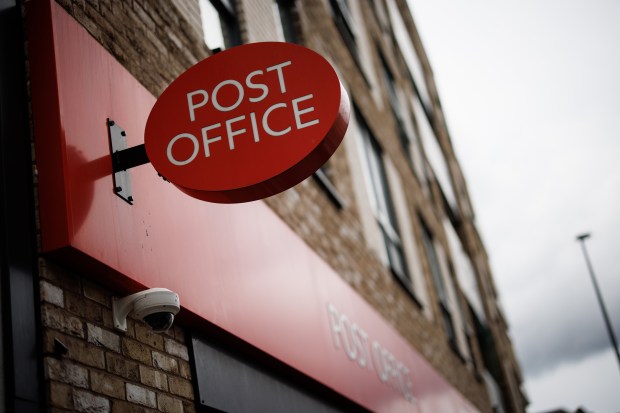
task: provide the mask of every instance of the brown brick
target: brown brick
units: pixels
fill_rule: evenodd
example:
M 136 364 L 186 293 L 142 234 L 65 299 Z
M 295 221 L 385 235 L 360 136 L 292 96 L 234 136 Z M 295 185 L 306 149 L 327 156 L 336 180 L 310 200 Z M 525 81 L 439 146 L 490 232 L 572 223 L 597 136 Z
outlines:
M 168 381 L 170 390 L 171 393 L 188 399 L 192 399 L 194 398 L 193 394 L 193 390 L 192 383 L 187 380 L 172 376 L 170 376 Z
M 186 336 L 185 331 L 184 329 L 180 327 L 175 323 L 169 331 L 176 341 L 182 344 L 186 344 Z
M 72 386 L 65 384 L 54 382 L 50 382 L 49 393 L 49 400 L 51 405 L 62 408 L 73 409 Z
M 130 338 L 135 339 L 135 328 L 136 322 L 133 318 L 129 317 L 127 319 L 127 331 L 123 333 L 125 338 Z
M 141 383 L 145 384 L 145 385 L 159 389 L 159 390 L 168 391 L 168 379 L 167 375 L 159 370 L 147 367 L 141 365 L 139 368 L 140 370 L 140 377 Z
M 120 337 L 118 333 L 107 330 L 89 323 L 87 323 L 88 342 L 93 344 L 97 346 L 103 347 L 116 352 L 120 352 Z
M 130 383 L 125 383 L 126 388 L 127 400 L 139 404 L 149 407 L 155 408 L 157 405 L 156 396 L 155 392 L 147 388 Z
M 61 408 L 54 407 L 50 407 L 47 411 L 47 413 L 65 413 L 72 412 L 75 410 L 68 410 Z
M 152 361 L 151 350 L 145 345 L 139 342 L 129 338 L 123 337 L 121 341 L 122 354 L 135 360 L 139 361 L 144 364 L 151 365 Z
M 84 296 L 104 306 L 104 307 L 111 308 L 111 300 L 109 295 L 100 285 L 96 284 L 91 281 L 87 280 L 83 280 L 82 284 Z
M 48 357 L 44 359 L 45 377 L 47 379 L 69 384 L 77 387 L 88 388 L 88 370 L 84 367 L 76 364 L 66 359 L 60 360 Z
M 189 363 L 181 360 L 178 364 L 179 364 L 179 372 L 180 376 L 186 379 L 191 380 L 192 376 L 191 375 L 191 367 Z
M 86 2 L 83 7 L 86 8 L 93 8 L 97 10 L 99 9 L 99 0 L 84 0 L 87 1 Z
M 186 361 L 189 361 L 188 349 L 185 345 L 178 342 L 174 340 L 166 338 L 165 341 L 165 349 L 167 353 L 174 356 Z
M 65 295 L 65 306 L 68 311 L 79 316 L 96 323 L 101 323 L 103 320 L 103 310 L 101 305 L 91 300 L 85 300 L 83 295 L 73 293 L 68 291 Z
M 174 358 L 159 352 L 153 351 L 152 358 L 153 366 L 159 369 L 172 373 L 178 374 L 179 368 L 178 361 Z
M 73 14 L 76 19 L 80 21 L 81 25 L 95 38 L 100 38 L 100 30 L 97 22 L 85 13 L 84 9 L 77 7 L 73 7 Z
M 165 413 L 183 413 L 183 404 L 181 400 L 169 396 L 161 393 L 157 395 L 157 405 L 159 410 Z
M 102 316 L 103 320 L 102 322 L 103 326 L 109 329 L 114 329 L 114 326 L 113 315 L 112 311 L 106 308 L 105 307 L 102 311 Z M 127 335 L 131 334 L 133 330 L 129 330 L 130 325 L 128 322 L 128 332 L 125 334 Z
M 183 400 L 184 413 L 196 413 L 196 408 L 194 402 L 184 401 Z
M 90 374 L 91 386 L 91 390 L 94 392 L 99 393 L 119 399 L 125 399 L 125 390 L 124 381 L 115 376 L 105 373 L 99 371 L 91 370 Z
M 153 332 L 149 327 L 142 323 L 136 323 L 134 328 L 135 332 L 135 336 L 136 340 L 155 348 L 159 350 L 164 350 L 164 339 L 162 335 Z
M 54 340 L 57 339 L 67 347 L 67 352 L 64 357 L 86 365 L 103 369 L 105 368 L 105 358 L 104 351 L 101 349 L 93 346 L 89 346 L 86 342 L 77 338 L 61 334 L 52 330 L 47 330 L 44 335 L 44 352 L 49 354 L 53 352 L 54 348 Z
M 120 355 L 113 353 L 106 353 L 106 368 L 108 372 L 112 373 L 133 381 L 139 381 L 139 370 L 138 363 L 128 360 Z
M 75 409 L 80 412 L 91 413 L 89 412 L 106 413 L 110 413 L 110 401 L 106 398 L 83 390 L 73 389 L 73 396 Z
M 85 335 L 83 323 L 79 318 L 72 316 L 64 310 L 47 304 L 42 305 L 42 321 L 44 326 L 54 329 L 73 336 L 84 338 Z
M 148 413 L 155 412 L 157 411 L 135 404 L 124 401 L 112 400 L 112 413 Z
M 64 307 L 64 295 L 63 290 L 59 287 L 44 280 L 41 280 L 39 284 L 41 300 L 60 307 Z
M 148 31 L 153 31 L 156 27 L 155 23 L 150 16 L 138 3 L 134 2 L 133 7 L 136 12 L 140 18 L 140 23 L 142 24 L 146 24 L 149 29 L 152 29 Z
M 162 17 L 158 11 L 158 8 L 153 6 L 152 1 L 147 0 L 145 1 L 139 1 L 142 7 L 149 16 L 155 23 L 156 26 L 161 27 L 165 26 L 165 22 Z
M 81 281 L 80 277 L 63 269 L 56 264 L 46 259 L 42 261 L 40 276 L 59 286 L 66 291 L 71 291 L 79 294 L 81 291 Z

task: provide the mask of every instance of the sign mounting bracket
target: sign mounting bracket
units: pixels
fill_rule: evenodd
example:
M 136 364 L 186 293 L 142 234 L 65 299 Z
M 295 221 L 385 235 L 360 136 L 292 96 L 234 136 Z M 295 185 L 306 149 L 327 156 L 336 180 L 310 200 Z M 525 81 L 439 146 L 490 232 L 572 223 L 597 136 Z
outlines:
M 127 139 L 125 130 L 121 127 L 113 120 L 108 118 L 107 123 L 111 154 L 113 175 L 114 193 L 130 204 L 134 201 L 132 192 L 131 177 L 128 171 L 130 169 L 150 162 L 146 152 L 145 145 L 143 144 L 129 148 L 127 146 Z

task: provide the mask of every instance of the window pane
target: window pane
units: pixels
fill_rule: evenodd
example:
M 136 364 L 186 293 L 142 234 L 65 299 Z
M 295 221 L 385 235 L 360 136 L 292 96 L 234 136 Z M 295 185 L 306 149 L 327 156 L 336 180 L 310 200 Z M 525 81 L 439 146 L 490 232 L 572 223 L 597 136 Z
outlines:
M 222 29 L 222 23 L 220 19 L 220 15 L 218 11 L 209 0 L 200 0 L 200 6 L 202 23 L 205 43 L 211 49 L 215 49 L 217 48 L 224 49 L 225 47 L 224 35 Z
M 456 274 L 460 287 L 477 318 L 484 322 L 485 318 L 481 295 L 476 276 L 471 260 L 464 247 L 454 227 L 450 220 L 446 218 L 444 221 L 444 226 Z
M 384 233 L 388 254 L 390 265 L 393 272 L 397 275 L 399 279 L 409 287 L 411 287 L 411 281 L 408 274 L 405 258 L 400 243 L 393 243 L 388 236 Z
M 395 84 L 395 80 L 390 69 L 381 52 L 379 54 L 380 57 L 382 73 L 387 92 L 389 103 L 393 113 L 397 131 L 400 142 L 406 156 L 410 162 L 413 162 L 410 151 L 410 140 L 405 128 L 403 116 L 403 111 L 396 91 L 397 87 Z
M 423 242 L 430 268 L 432 276 L 439 299 L 443 303 L 447 303 L 447 297 L 442 275 L 437 255 L 433 243 L 432 236 L 424 223 L 422 223 L 422 230 Z
M 365 141 L 366 148 L 366 152 L 368 156 L 369 169 L 371 174 L 371 178 L 373 186 L 373 192 L 375 197 L 377 209 L 376 213 L 387 218 L 387 211 L 388 209 L 386 197 L 387 192 L 383 182 L 381 167 L 382 169 L 380 155 L 374 147 L 370 139 L 368 137 Z
M 398 227 L 392 204 L 391 197 L 385 172 L 385 167 L 383 163 L 381 149 L 371 136 L 363 119 L 357 117 L 360 126 L 361 136 L 361 145 L 363 148 L 363 160 L 369 177 L 369 191 L 371 198 L 371 203 L 374 209 L 375 217 L 383 235 L 384 241 L 384 245 L 389 264 L 393 272 L 408 286 L 410 286 L 410 278 L 399 234 L 397 229 Z
M 392 23 L 392 28 L 400 49 L 406 62 L 413 79 L 414 83 L 420 94 L 424 103 L 428 107 L 432 107 L 432 102 L 427 87 L 423 66 L 419 59 L 408 30 L 399 10 L 395 0 L 388 0 L 387 3 L 389 15 Z
M 297 35 L 297 31 L 295 23 L 294 0 L 276 0 L 275 11 L 278 20 L 281 24 L 280 28 L 282 40 L 292 43 L 299 43 L 299 39 Z
M 355 36 L 353 28 L 353 21 L 347 2 L 344 0 L 329 0 L 334 14 L 334 19 L 337 27 L 343 39 L 343 40 L 350 52 L 356 62 L 359 60 Z
M 453 321 L 451 315 L 449 311 L 444 304 L 440 304 L 441 309 L 442 313 L 442 318 L 444 322 L 444 327 L 446 334 L 448 340 L 451 344 L 456 345 L 456 339 Z
M 441 189 L 453 211 L 458 211 L 458 206 L 454 189 L 453 188 L 448 165 L 433 129 L 429 119 L 426 114 L 419 99 L 413 98 L 412 102 L 416 119 L 420 133 L 426 157 L 437 180 Z

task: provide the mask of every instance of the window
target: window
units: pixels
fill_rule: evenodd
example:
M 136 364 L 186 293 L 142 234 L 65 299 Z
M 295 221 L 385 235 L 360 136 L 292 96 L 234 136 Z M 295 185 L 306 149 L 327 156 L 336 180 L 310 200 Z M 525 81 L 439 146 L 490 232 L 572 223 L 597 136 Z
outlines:
M 314 172 L 313 177 L 315 181 L 324 192 L 328 198 L 334 205 L 338 210 L 342 210 L 345 206 L 344 201 L 338 192 L 330 177 L 331 173 L 329 161 Z
M 383 162 L 381 149 L 371 134 L 362 118 L 357 115 L 357 121 L 359 125 L 364 168 L 368 186 L 373 213 L 382 233 L 386 253 L 391 270 L 406 287 L 411 290 L 411 281 L 398 229 L 397 223 L 386 177 L 385 167 Z
M 457 279 L 463 293 L 467 301 L 479 319 L 485 322 L 485 315 L 480 290 L 473 265 L 469 256 L 455 228 L 450 220 L 446 218 L 444 220 L 444 228 L 452 258 Z
M 212 50 L 217 51 L 237 45 L 241 44 L 240 32 L 233 2 L 230 0 L 199 0 L 205 44 Z
M 470 355 L 471 364 L 471 368 L 473 369 L 475 376 L 478 380 L 482 380 L 482 373 L 483 369 L 479 360 L 478 359 L 478 354 L 473 348 L 477 348 L 478 344 L 476 340 L 475 329 L 468 324 L 466 327 L 466 333 L 467 343 Z M 474 323 L 480 322 L 479 321 L 474 311 L 471 307 L 468 307 L 470 316 Z
M 396 89 L 394 77 L 385 60 L 382 54 L 379 52 L 380 59 L 382 64 L 381 67 L 384 81 L 388 96 L 389 101 L 395 121 L 400 142 L 403 149 L 410 163 L 412 162 L 410 147 L 410 141 L 407 132 L 406 132 L 401 108 Z
M 300 38 L 297 25 L 298 19 L 296 5 L 296 0 L 276 0 L 274 5 L 277 18 L 281 24 L 280 30 L 281 30 L 280 36 L 282 40 L 291 43 L 300 43 Z
M 369 0 L 370 6 L 380 27 L 383 32 L 389 32 L 389 22 L 384 5 L 382 0 Z
M 358 53 L 352 16 L 349 5 L 348 0 L 330 0 L 330 4 L 333 10 L 335 23 L 346 45 L 355 61 L 359 63 L 359 57 Z
M 434 244 L 433 237 L 430 231 L 422 220 L 422 231 L 423 243 L 435 287 L 439 300 L 441 314 L 444 326 L 444 330 L 449 343 L 457 351 L 456 333 L 449 305 L 449 300 L 444 278 Z
M 450 175 L 449 166 L 433 129 L 431 122 L 426 113 L 419 98 L 416 95 L 411 102 L 420 134 L 424 150 L 424 153 L 434 176 L 452 212 L 455 213 L 458 211 L 458 206 L 455 193 Z
M 386 4 L 392 25 L 393 33 L 393 41 L 396 46 L 399 46 L 412 77 L 417 90 L 425 107 L 432 108 L 432 101 L 426 83 L 426 79 L 424 69 L 417 52 L 406 24 L 402 17 L 398 6 L 395 0 L 387 0 Z

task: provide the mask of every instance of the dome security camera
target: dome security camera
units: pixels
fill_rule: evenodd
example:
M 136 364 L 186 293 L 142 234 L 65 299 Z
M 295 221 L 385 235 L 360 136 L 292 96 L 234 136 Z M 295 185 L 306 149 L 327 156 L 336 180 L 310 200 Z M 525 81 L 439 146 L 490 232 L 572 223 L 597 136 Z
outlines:
M 138 318 L 142 319 L 154 332 L 161 333 L 166 331 L 172 326 L 175 315 L 180 311 L 180 300 L 178 294 L 170 290 L 163 288 L 153 288 L 118 299 L 114 296 L 112 305 L 114 326 L 117 330 L 127 332 L 127 316 L 131 314 Z

